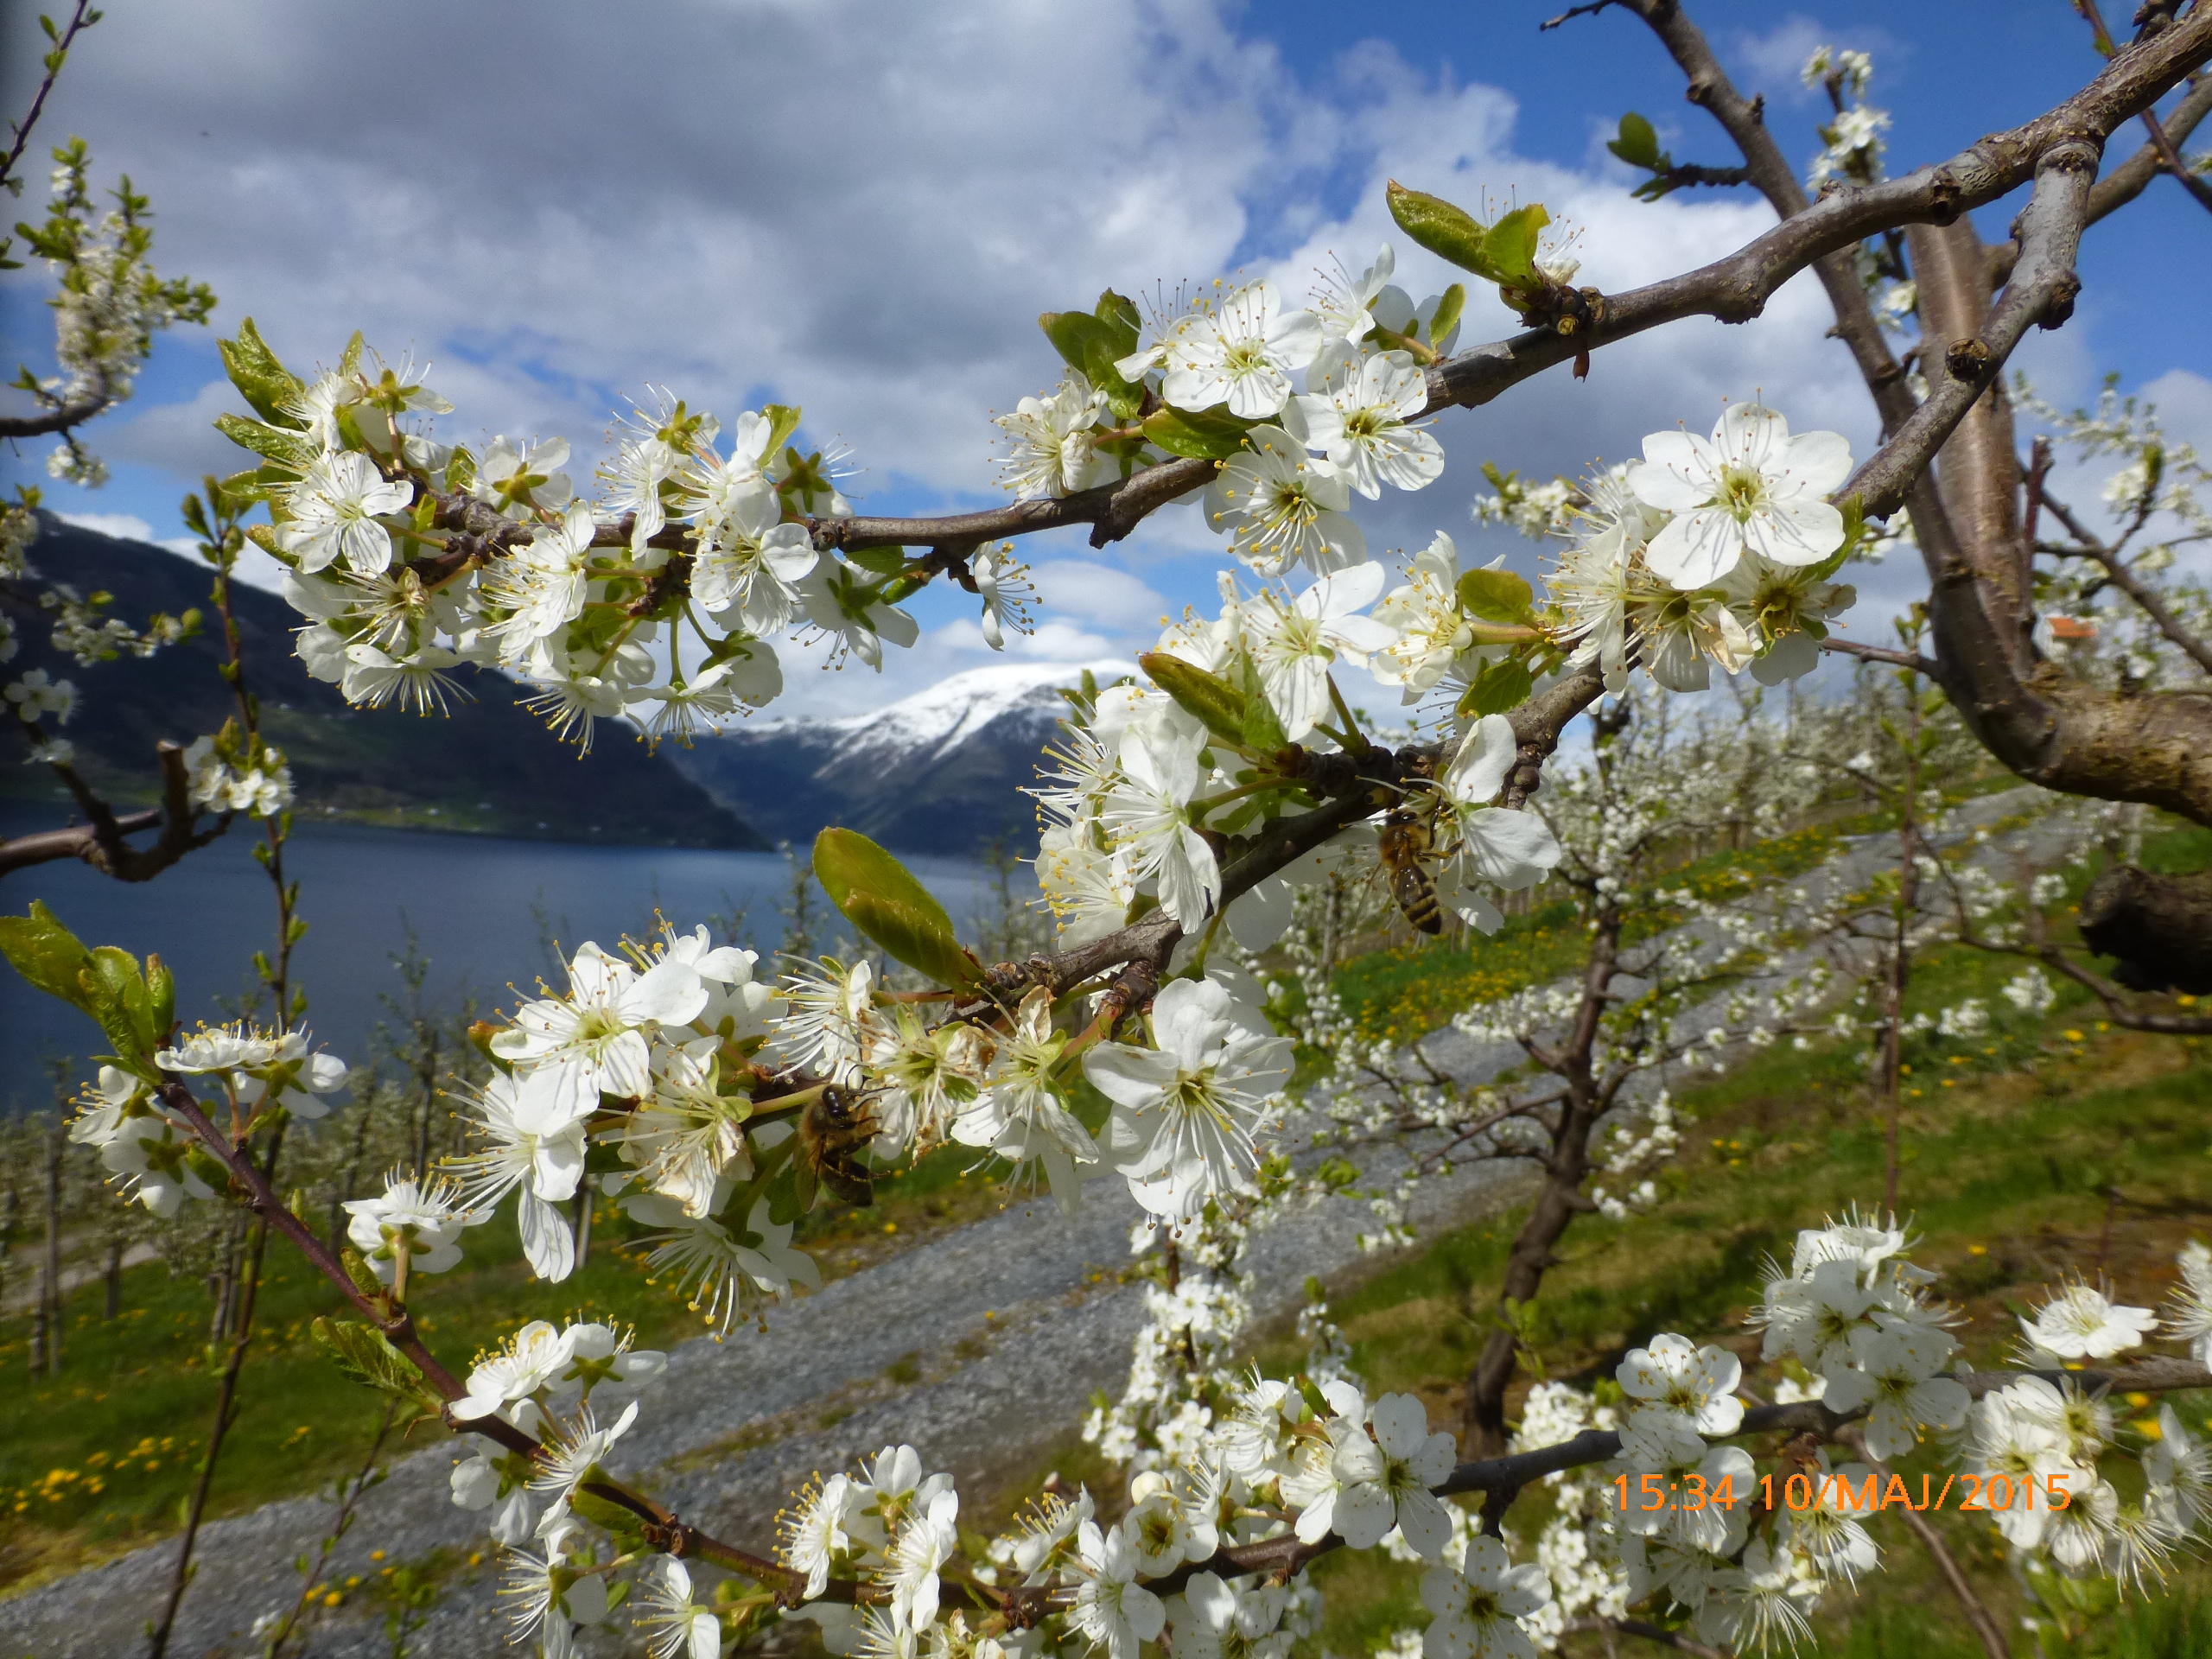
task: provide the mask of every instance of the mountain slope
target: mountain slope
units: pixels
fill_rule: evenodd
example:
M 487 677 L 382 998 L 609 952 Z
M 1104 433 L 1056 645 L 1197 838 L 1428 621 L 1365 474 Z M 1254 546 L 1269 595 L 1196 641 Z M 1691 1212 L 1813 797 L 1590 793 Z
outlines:
M 291 631 L 301 620 L 277 596 L 240 584 L 232 588 L 249 685 L 261 698 L 264 733 L 290 760 L 302 814 L 539 838 L 752 849 L 767 843 L 677 770 L 617 730 L 606 733 L 582 759 L 515 702 L 517 687 L 499 675 L 464 668 L 457 677 L 474 698 L 454 701 L 448 719 L 349 708 L 335 687 L 311 678 L 293 653 Z M 76 744 L 81 772 L 116 804 L 149 802 L 156 787 L 155 743 L 215 732 L 234 709 L 217 666 L 224 658 L 206 567 L 161 548 L 73 527 L 44 515 L 29 559 L 40 575 L 87 594 L 104 589 L 118 595 L 111 613 L 137 625 L 152 612 L 200 608 L 207 618 L 199 637 L 143 660 L 128 658 L 85 669 L 50 651 L 44 617 L 12 611 L 23 647 L 0 677 L 38 666 L 78 684 L 79 709 L 62 734 Z M 67 801 L 46 769 L 0 763 L 0 794 L 15 800 Z
M 1012 850 L 1033 847 L 1036 830 L 1033 804 L 1020 790 L 1034 781 L 1040 756 L 1066 706 L 1056 688 L 1074 685 L 1088 666 L 1105 683 L 1128 668 L 1111 661 L 1087 664 L 1006 664 L 970 670 L 874 714 L 833 718 L 798 717 L 751 722 L 670 754 L 675 764 L 716 799 L 771 836 L 803 845 L 825 825 L 842 824 L 896 849 L 949 855 L 979 854 L 999 843 Z

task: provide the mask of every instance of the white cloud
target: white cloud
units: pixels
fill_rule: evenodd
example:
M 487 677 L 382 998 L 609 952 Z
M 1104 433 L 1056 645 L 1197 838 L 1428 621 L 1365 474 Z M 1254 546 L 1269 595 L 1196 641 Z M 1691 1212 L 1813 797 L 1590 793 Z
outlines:
M 1751 84 L 1744 90 L 1764 94 L 1769 101 L 1800 105 L 1827 101 L 1825 90 L 1806 86 L 1800 77 L 1805 62 L 1817 48 L 1826 45 L 1868 52 L 1874 57 L 1878 82 L 1910 48 L 1881 26 L 1854 20 L 1835 24 L 1815 20 L 1802 14 L 1792 14 L 1763 33 L 1738 32 L 1729 40 L 1730 55 L 1751 72 Z
M 216 430 L 213 423 L 218 414 L 251 414 L 226 378 L 210 381 L 188 400 L 161 404 L 130 404 L 90 434 L 93 446 L 109 461 L 156 467 L 195 483 L 205 475 L 226 476 L 253 464 L 254 459 Z
M 150 543 L 154 538 L 153 528 L 143 519 L 128 513 L 64 513 L 58 515 L 67 524 L 111 537 Z
M 1166 600 L 1129 570 L 1083 560 L 1062 559 L 1039 563 L 1032 574 L 1045 615 L 1060 614 L 1110 629 L 1134 629 L 1141 633 L 1154 627 L 1171 607 Z

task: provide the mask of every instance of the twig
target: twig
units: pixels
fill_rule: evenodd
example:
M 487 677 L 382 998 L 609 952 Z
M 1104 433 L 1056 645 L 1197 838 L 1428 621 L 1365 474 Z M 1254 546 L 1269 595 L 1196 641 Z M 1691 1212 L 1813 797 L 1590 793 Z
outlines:
M 1922 1514 L 1908 1503 L 1899 1507 L 1908 1527 L 1929 1552 L 1991 1659 L 2010 1659 L 2010 1649 L 2002 1629 L 1982 1602 L 1939 1534 Z M 1869 1467 L 1886 1483 L 1896 1477 L 1888 1464 L 1872 1454 L 1866 1444 L 1863 1427 L 1856 1422 L 1841 1428 L 1834 1438 L 1858 1452 Z
M 2041 504 L 2074 536 L 2082 554 L 2102 566 L 2108 580 L 2145 613 L 2171 642 L 2190 657 L 2206 674 L 2212 674 L 2212 646 L 2187 627 L 2163 601 L 2136 576 L 2116 550 L 2089 531 L 2069 507 L 2045 491 Z
M 45 102 L 63 65 L 56 60 L 41 79 L 24 119 L 20 124 L 13 124 L 16 137 L 3 161 L 0 159 L 0 188 L 4 188 L 12 178 L 42 112 Z M 64 59 L 76 36 L 89 25 L 90 0 L 76 0 L 71 18 L 58 36 L 54 52 L 48 56 Z
M 1820 641 L 1821 651 L 1846 655 L 1859 659 L 1886 664 L 1910 670 L 1934 680 L 1938 677 L 1938 665 L 1931 659 L 1917 654 L 1830 637 Z

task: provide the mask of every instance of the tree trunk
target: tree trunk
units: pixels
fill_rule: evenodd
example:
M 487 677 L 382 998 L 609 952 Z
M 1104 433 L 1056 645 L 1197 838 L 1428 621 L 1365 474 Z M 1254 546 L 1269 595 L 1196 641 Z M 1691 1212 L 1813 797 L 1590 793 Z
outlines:
M 64 1356 L 63 1296 L 60 1278 L 61 1177 L 67 1143 L 65 1123 L 58 1111 L 45 1136 L 45 1244 L 40 1294 L 47 1329 L 45 1363 L 48 1375 L 59 1374 Z
M 1498 1293 L 1501 1313 L 1506 1301 L 1524 1305 L 1535 1300 L 1546 1271 L 1555 1262 L 1554 1249 L 1579 1211 L 1587 1207 L 1580 1189 L 1588 1172 L 1589 1138 L 1604 1108 L 1590 1064 L 1617 957 L 1624 917 L 1609 907 L 1599 912 L 1586 969 L 1583 994 L 1567 1038 L 1548 1068 L 1561 1077 L 1568 1090 L 1536 1202 L 1515 1241 Z M 1465 1452 L 1471 1458 L 1495 1458 L 1506 1451 L 1505 1398 L 1514 1374 L 1517 1342 L 1514 1331 L 1503 1325 L 1491 1333 L 1470 1376 L 1463 1419 Z
M 2082 938 L 2094 952 L 2119 959 L 2113 977 L 2129 988 L 2149 992 L 2172 990 L 2190 995 L 2212 994 L 2212 871 L 2181 875 L 2157 875 L 2125 865 L 2101 874 L 2085 893 L 2078 916 Z
M 105 1273 L 104 1320 L 111 1321 L 118 1318 L 121 1310 L 121 1285 L 125 1243 L 123 1234 L 118 1231 L 111 1236 Z

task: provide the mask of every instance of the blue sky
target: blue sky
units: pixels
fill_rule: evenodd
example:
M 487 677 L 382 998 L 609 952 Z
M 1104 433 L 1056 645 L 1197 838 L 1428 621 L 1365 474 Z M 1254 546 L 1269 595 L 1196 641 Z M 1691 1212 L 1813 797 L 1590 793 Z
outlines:
M 810 433 L 854 446 L 865 511 L 925 511 L 994 500 L 988 416 L 1056 375 L 1034 313 L 1185 277 L 1268 270 L 1295 295 L 1332 255 L 1357 268 L 1389 230 L 1379 196 L 1386 175 L 1469 200 L 1541 200 L 1581 228 L 1586 279 L 1615 289 L 1672 273 L 1753 235 L 1768 219 L 1746 193 L 1637 205 L 1602 143 L 1624 110 L 1641 110 L 1681 159 L 1734 159 L 1641 22 L 1615 12 L 1537 33 L 1560 0 L 1228 6 L 1002 0 L 921 9 L 871 1 L 673 0 L 649 10 L 398 0 L 371 11 L 217 0 L 184 9 L 117 0 L 56 93 L 50 137 L 77 130 L 156 198 L 163 264 L 214 282 L 224 332 L 249 313 L 294 360 L 330 360 L 355 325 L 387 352 L 429 357 L 459 409 L 448 435 L 559 430 L 593 453 L 619 398 L 660 383 L 728 415 L 771 396 L 806 404 Z M 1643 431 L 1709 423 L 1721 398 L 1762 392 L 1802 427 L 1834 426 L 1864 451 L 1872 419 L 1809 282 L 1800 280 L 1747 328 L 1697 322 L 1611 349 L 1581 386 L 1557 372 L 1439 428 L 1452 459 L 1440 484 L 1363 513 L 1372 546 L 1420 546 L 1439 527 L 1476 543 L 1465 513 L 1484 457 L 1547 474 L 1630 453 Z M 1740 85 L 1762 90 L 1786 151 L 1808 159 L 1822 102 L 1796 85 L 1796 65 L 1823 40 L 1872 50 L 1897 171 L 2038 113 L 2094 73 L 2098 63 L 2067 0 L 1794 7 L 1707 2 L 1693 8 Z M 2201 289 L 2212 219 L 2163 181 L 2089 236 L 2075 320 L 2028 346 L 2023 362 L 2062 401 L 2088 397 L 2105 370 L 2166 395 L 2179 425 L 2212 438 L 2212 351 L 2202 308 L 2159 303 Z M 1048 625 L 1020 649 L 1041 660 L 1078 661 L 1142 640 L 1161 611 L 1211 601 L 1217 550 L 1185 512 L 1101 555 L 1067 535 L 1034 545 Z M 104 492 L 50 491 L 61 511 L 120 515 L 175 535 L 176 499 L 203 469 L 236 465 L 206 423 L 226 401 L 209 330 L 164 338 L 130 406 L 90 434 L 115 470 Z M 963 605 L 931 594 L 918 606 L 931 645 L 876 680 L 794 674 L 790 709 L 849 712 L 988 659 Z M 0 284 L 0 321 L 35 364 L 46 350 L 35 271 Z M 8 4 L 4 89 L 17 106 L 32 8 Z M 1401 243 L 1401 278 L 1419 295 L 1452 276 Z M 1467 339 L 1509 331 L 1494 303 L 1471 312 Z M 1910 571 L 1872 582 L 1870 608 L 1904 596 Z M 2000 236 L 2018 199 L 1984 212 L 1985 233 Z M 35 478 L 39 453 L 0 466 Z

